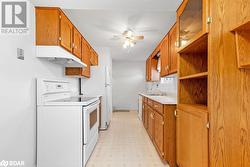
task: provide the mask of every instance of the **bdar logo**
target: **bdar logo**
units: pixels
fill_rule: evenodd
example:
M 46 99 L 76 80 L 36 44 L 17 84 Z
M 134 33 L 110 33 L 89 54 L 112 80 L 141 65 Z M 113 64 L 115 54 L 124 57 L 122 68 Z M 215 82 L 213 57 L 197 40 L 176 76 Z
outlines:
M 2 1 L 2 5 L 1 3 L 2 9 L 2 28 L 26 28 L 27 26 L 27 2 L 25 1 Z

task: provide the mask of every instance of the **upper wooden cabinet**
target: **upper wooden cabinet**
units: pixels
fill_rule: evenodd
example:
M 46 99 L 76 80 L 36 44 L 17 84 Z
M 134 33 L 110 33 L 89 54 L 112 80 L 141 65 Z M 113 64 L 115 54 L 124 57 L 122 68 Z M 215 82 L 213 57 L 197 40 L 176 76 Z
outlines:
M 169 74 L 170 66 L 169 51 L 169 36 L 167 35 L 163 40 L 161 44 L 160 56 L 161 62 L 161 70 L 160 74 L 162 78 L 163 77 Z
M 179 35 L 179 46 L 182 47 L 193 41 L 203 34 L 208 32 L 208 22 L 210 22 L 210 20 L 208 16 L 209 8 L 208 0 L 184 0 L 183 2 L 177 11 L 177 20 L 179 31 L 178 29 Z
M 146 81 L 153 81 L 151 82 L 159 81 L 160 79 L 159 65 L 160 61 L 159 63 L 160 57 L 159 55 L 160 51 L 160 46 L 158 46 L 147 60 L 146 63 Z
M 177 24 L 175 24 L 171 29 L 169 33 L 169 57 L 170 65 L 169 74 L 177 73 Z
M 65 75 L 73 76 L 77 76 L 81 77 L 83 76 L 87 78 L 90 78 L 91 74 L 90 76 L 90 49 L 89 45 L 85 39 L 83 37 L 81 40 L 81 58 L 82 62 L 86 64 L 87 66 L 87 67 L 83 69 L 83 68 L 74 67 L 66 68 L 65 73 L 67 74 Z
M 36 7 L 36 44 L 39 45 L 59 45 L 70 52 L 72 52 L 73 34 L 73 26 L 69 19 L 66 16 L 59 8 L 41 7 Z
M 169 32 L 164 38 L 161 43 L 160 55 L 161 61 L 161 77 L 164 77 L 170 74 L 176 73 L 177 71 L 177 49 L 176 45 L 177 41 L 177 26 L 175 23 L 174 25 Z
M 84 68 L 73 67 L 69 67 L 65 69 L 65 74 L 73 76 L 81 77 L 83 76 L 89 78 L 90 76 L 90 65 L 98 65 L 98 55 L 85 39 L 84 39 L 82 35 L 76 28 L 63 12 L 60 8 L 52 7 L 36 7 L 36 45 L 60 46 L 66 50 L 74 55 L 87 65 L 87 67 L 83 69 Z
M 86 68 L 82 70 L 82 74 L 81 75 L 86 77 L 89 78 L 90 78 L 90 65 L 91 67 L 90 58 L 91 54 L 90 47 L 87 42 L 87 40 L 86 42 L 83 38 L 82 41 L 82 60 L 87 66 Z
M 96 52 L 95 53 L 94 49 L 91 48 L 90 52 L 91 50 L 90 62 L 92 67 L 93 66 L 97 66 L 98 64 L 98 56 Z
M 81 53 L 82 51 L 81 52 L 82 47 L 80 46 L 82 46 L 81 41 L 82 41 L 82 37 L 79 31 L 75 28 L 74 27 L 73 34 L 73 54 L 77 56 L 77 57 L 81 59 Z
M 36 45 L 60 45 L 60 39 L 59 41 L 60 33 L 60 15 L 61 11 L 57 8 L 56 8 L 37 7 L 36 8 Z
M 62 11 L 60 14 L 60 38 L 59 38 L 61 46 L 68 50 L 68 51 L 72 52 L 73 46 L 73 25 L 67 17 Z

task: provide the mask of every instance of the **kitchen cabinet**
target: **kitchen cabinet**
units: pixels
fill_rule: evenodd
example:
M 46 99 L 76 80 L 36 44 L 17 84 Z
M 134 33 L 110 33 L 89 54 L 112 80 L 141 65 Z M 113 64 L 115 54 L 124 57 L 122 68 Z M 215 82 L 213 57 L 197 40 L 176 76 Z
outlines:
M 154 113 L 153 109 L 150 108 L 152 107 L 148 107 L 148 133 L 151 139 L 154 140 Z
M 178 108 L 177 117 L 177 121 L 176 119 L 177 127 L 176 131 L 177 135 L 177 163 L 179 167 L 192 167 L 190 166 L 208 167 L 208 140 L 207 117 L 207 113 L 202 111 L 194 110 L 195 111 L 189 110 L 179 110 Z
M 71 76 L 76 76 L 90 78 L 91 74 L 90 73 L 90 65 L 91 67 L 90 60 L 90 47 L 86 40 L 83 38 L 82 37 L 81 44 L 81 61 L 87 65 L 87 67 L 86 68 L 70 67 L 65 69 L 65 71 L 66 75 Z
M 149 106 L 146 104 L 145 103 L 144 117 L 144 125 L 145 129 L 148 129 L 148 110 Z
M 208 0 L 184 0 L 182 4 L 177 11 L 177 31 L 179 43 L 178 54 L 179 54 L 178 63 L 178 71 L 179 75 L 178 88 L 178 99 L 179 97 L 177 108 L 178 109 L 176 122 L 177 136 L 177 163 L 179 167 L 187 167 L 191 166 L 208 167 L 208 131 L 207 127 L 208 123 L 208 87 L 209 78 L 208 61 L 208 24 L 210 19 L 208 16 Z
M 174 25 L 154 51 L 151 56 L 147 59 L 146 66 L 147 66 L 146 70 L 147 76 L 147 81 L 159 81 L 161 77 L 165 77 L 171 74 L 177 73 L 177 28 L 177 24 L 174 24 Z M 159 73 L 158 65 L 160 59 L 160 71 Z M 159 55 L 160 57 L 157 56 Z
M 83 38 L 82 40 L 82 61 L 88 66 L 84 69 L 82 69 L 82 76 L 84 76 L 88 78 L 90 78 L 90 67 L 91 65 L 90 60 L 90 56 L 91 52 L 90 51 L 90 47 L 87 42 L 87 40 L 86 42 Z
M 171 29 L 169 33 L 169 65 L 170 63 L 169 68 L 169 74 L 177 73 L 177 24 L 174 24 L 174 25 Z
M 59 42 L 60 34 L 60 16 L 61 10 L 60 12 L 59 8 L 50 8 L 40 7 L 36 7 L 36 45 L 60 45 L 60 40 Z
M 59 38 L 61 46 L 65 48 L 67 50 L 71 52 L 72 52 L 73 46 L 73 38 L 72 40 L 73 34 L 73 26 L 69 19 L 67 17 L 62 11 L 60 14 L 60 40 Z
M 160 73 L 158 69 L 159 56 L 158 58 L 157 55 L 160 51 L 158 49 L 147 59 L 146 64 L 146 81 L 151 82 L 155 82 L 160 80 Z
M 161 58 L 160 56 L 161 60 L 161 74 L 160 72 L 161 77 L 167 76 L 169 73 L 170 63 L 169 59 L 170 61 L 169 56 L 169 36 L 167 35 L 163 40 L 161 46 Z
M 90 65 L 98 65 L 98 55 L 85 39 L 84 39 L 82 35 L 71 22 L 60 8 L 54 7 L 36 7 L 36 45 L 59 46 L 63 48 L 74 55 L 87 65 L 87 68 L 69 67 L 65 68 L 65 74 L 69 76 L 83 77 L 90 78 Z
M 208 0 L 184 0 L 181 5 L 177 11 L 177 27 L 179 28 L 178 32 L 179 36 L 179 46 L 182 48 L 186 46 L 191 43 L 204 34 L 208 32 L 208 23 L 212 20 L 210 20 L 208 12 L 209 12 L 209 4 Z
M 155 144 L 159 153 L 163 158 L 164 154 L 164 119 L 162 115 L 157 112 L 155 112 L 154 117 L 154 121 L 155 125 L 154 129 L 155 131 L 154 136 L 155 134 L 154 138 Z
M 161 62 L 161 77 L 164 77 L 170 74 L 177 73 L 177 50 L 176 46 L 177 40 L 177 27 L 175 23 L 174 25 L 168 33 L 164 38 L 161 43 L 161 56 L 160 54 Z
M 73 54 L 79 58 L 80 60 L 81 58 L 82 46 L 81 41 L 82 43 L 82 37 L 80 32 L 75 28 L 73 30 Z
M 67 17 L 60 9 L 61 8 L 40 7 L 36 7 L 36 45 L 59 45 L 70 52 L 72 52 L 73 34 L 73 26 L 69 19 Z
M 143 121 L 142 121 L 146 130 L 154 145 L 159 155 L 164 162 L 168 162 L 168 164 L 172 167 L 176 167 L 176 149 L 175 145 L 176 141 L 176 131 L 175 133 L 176 128 L 175 115 L 176 105 L 162 104 L 153 100 L 149 98 L 143 97 L 143 103 L 144 109 L 142 115 L 143 113 Z
M 91 48 L 91 53 L 90 60 L 91 66 L 97 66 L 98 64 L 98 56 L 96 52 Z
M 146 62 L 146 81 L 150 81 L 151 79 L 151 69 L 150 71 L 151 67 L 151 57 L 149 57 Z

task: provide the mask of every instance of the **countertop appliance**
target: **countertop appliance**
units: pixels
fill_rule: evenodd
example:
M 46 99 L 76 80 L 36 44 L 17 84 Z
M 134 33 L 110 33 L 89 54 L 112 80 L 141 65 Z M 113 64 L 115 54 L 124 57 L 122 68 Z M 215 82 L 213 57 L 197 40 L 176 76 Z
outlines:
M 99 99 L 96 97 L 85 97 L 81 96 L 73 97 L 71 96 L 70 83 L 67 81 L 63 81 L 42 79 L 38 79 L 37 82 L 37 167 L 81 167 L 85 166 L 98 140 L 99 110 Z

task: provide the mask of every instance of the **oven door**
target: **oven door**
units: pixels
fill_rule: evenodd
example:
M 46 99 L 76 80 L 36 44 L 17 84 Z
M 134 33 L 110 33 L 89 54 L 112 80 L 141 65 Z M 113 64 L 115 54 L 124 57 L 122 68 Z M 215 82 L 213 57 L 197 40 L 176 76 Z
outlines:
M 99 100 L 94 103 L 89 105 L 90 106 L 83 107 L 83 135 L 84 135 L 83 137 L 84 141 L 83 141 L 85 145 L 87 144 L 96 133 L 98 133 L 99 119 L 99 105 L 100 101 Z

